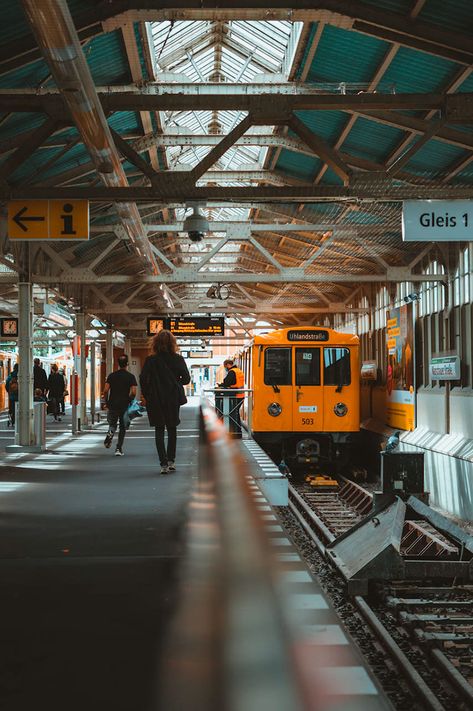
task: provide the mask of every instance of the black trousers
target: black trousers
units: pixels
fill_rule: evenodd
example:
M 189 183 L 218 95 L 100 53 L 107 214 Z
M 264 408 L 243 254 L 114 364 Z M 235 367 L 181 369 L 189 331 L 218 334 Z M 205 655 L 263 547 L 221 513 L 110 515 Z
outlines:
M 167 449 L 165 445 L 165 426 L 155 426 L 155 441 L 160 463 L 163 466 L 167 465 L 169 461 L 174 461 L 176 456 L 177 428 L 166 426 L 168 436 Z
M 118 422 L 119 429 L 117 447 L 121 449 L 125 438 L 126 430 L 123 418 L 126 410 L 121 411 L 110 409 L 108 409 L 107 416 L 107 421 L 109 426 L 109 430 L 115 432 L 117 428 L 117 424 Z
M 13 426 L 15 423 L 15 408 L 16 400 L 9 399 L 9 406 L 8 410 L 10 418 L 10 420 Z
M 241 435 L 241 429 L 240 408 L 243 403 L 243 398 L 238 398 L 230 397 L 230 407 L 229 422 L 228 426 L 229 432 L 234 434 Z

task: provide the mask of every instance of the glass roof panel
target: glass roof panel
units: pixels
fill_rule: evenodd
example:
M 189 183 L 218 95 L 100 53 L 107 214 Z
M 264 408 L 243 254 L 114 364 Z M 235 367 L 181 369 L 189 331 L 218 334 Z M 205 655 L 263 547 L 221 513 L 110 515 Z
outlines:
M 174 82 L 182 75 L 182 82 L 207 83 L 267 83 L 272 79 L 267 75 L 288 73 L 295 44 L 302 29 L 302 24 L 285 21 L 232 21 L 228 22 L 186 21 L 164 21 L 150 24 L 158 72 L 172 72 Z M 162 113 L 161 120 L 164 132 L 204 135 L 227 135 L 244 117 L 246 113 L 239 111 L 184 111 Z M 210 170 L 229 171 L 262 171 L 268 147 L 234 145 L 217 160 Z M 176 145 L 165 149 L 169 166 L 174 170 L 188 170 L 197 165 L 211 150 L 211 146 L 193 145 L 191 140 L 180 146 L 176 140 Z M 248 221 L 249 207 L 204 208 L 208 219 L 223 221 Z M 233 186 L 249 186 L 257 184 L 242 173 L 240 180 L 222 178 L 217 184 Z M 231 255 L 224 259 L 237 266 L 239 246 L 231 242 Z M 252 127 L 248 133 L 266 133 L 274 131 L 273 127 Z M 181 244 L 181 253 L 186 260 L 194 251 Z M 221 260 L 218 255 L 206 267 L 211 272 Z M 186 209 L 176 209 L 176 219 L 184 220 Z M 205 240 L 211 249 L 215 244 L 216 234 L 211 241 Z M 207 248 L 195 249 L 196 257 Z

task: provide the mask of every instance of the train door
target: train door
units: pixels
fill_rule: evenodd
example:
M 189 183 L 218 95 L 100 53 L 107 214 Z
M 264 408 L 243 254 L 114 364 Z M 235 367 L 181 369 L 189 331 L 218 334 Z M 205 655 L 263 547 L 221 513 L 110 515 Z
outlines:
M 353 424 L 353 417 L 359 415 L 352 406 L 353 400 L 353 394 L 350 387 L 351 377 L 350 348 L 333 346 L 323 348 L 323 381 L 324 403 L 324 430 L 328 432 L 345 431 L 350 431 L 355 428 Z
M 294 376 L 293 399 L 293 432 L 319 432 L 323 430 L 323 395 L 321 383 L 321 347 L 294 347 Z
M 264 349 L 263 378 L 263 386 L 260 391 L 256 389 L 254 395 L 254 403 L 255 407 L 253 425 L 255 431 L 292 432 L 292 376 L 291 347 L 268 347 Z M 260 364 L 262 351 L 261 346 L 257 356 Z M 255 374 L 259 372 L 255 367 Z

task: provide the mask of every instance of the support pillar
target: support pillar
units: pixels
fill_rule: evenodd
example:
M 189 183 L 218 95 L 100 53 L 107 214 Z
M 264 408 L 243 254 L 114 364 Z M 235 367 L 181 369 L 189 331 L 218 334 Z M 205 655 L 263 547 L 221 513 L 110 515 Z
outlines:
M 19 294 L 19 364 L 18 421 L 17 436 L 18 440 L 16 444 L 22 447 L 29 447 L 34 445 L 33 420 L 33 397 L 32 388 L 33 384 L 32 363 L 32 287 L 30 282 L 22 282 L 18 284 Z
M 90 415 L 91 423 L 93 424 L 95 420 L 96 408 L 96 392 L 95 394 L 96 386 L 96 342 L 92 341 L 90 344 L 90 391 L 91 395 L 90 402 Z
M 113 371 L 114 358 L 113 360 L 113 328 L 108 327 L 106 331 L 106 369 L 105 378 Z
M 87 406 L 86 389 L 87 373 L 86 350 L 86 330 L 85 325 L 86 317 L 84 313 L 78 313 L 76 316 L 76 332 L 79 338 L 80 345 L 79 374 L 80 379 L 79 382 L 80 386 L 79 395 L 79 408 L 78 413 L 81 429 L 85 427 L 87 423 Z
M 125 344 L 124 351 L 125 354 L 128 358 L 129 365 L 131 365 L 132 349 L 132 347 L 131 338 L 127 337 L 125 340 Z

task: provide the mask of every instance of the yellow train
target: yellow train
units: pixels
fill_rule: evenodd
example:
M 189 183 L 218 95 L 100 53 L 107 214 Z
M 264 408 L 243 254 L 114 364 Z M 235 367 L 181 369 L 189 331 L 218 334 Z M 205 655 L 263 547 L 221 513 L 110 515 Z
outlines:
M 359 431 L 360 419 L 359 340 L 357 336 L 319 327 L 295 327 L 277 330 L 254 338 L 238 357 L 238 362 L 245 375 L 246 386 L 253 391 L 251 411 L 242 411 L 243 419 L 255 439 L 270 452 L 276 461 L 281 457 L 288 463 L 318 466 L 321 458 L 341 464 L 346 462 L 350 446 Z

